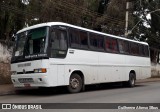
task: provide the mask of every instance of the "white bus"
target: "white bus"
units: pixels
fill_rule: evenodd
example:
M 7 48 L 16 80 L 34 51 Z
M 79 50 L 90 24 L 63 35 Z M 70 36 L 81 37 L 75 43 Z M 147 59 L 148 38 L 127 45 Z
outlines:
M 17 32 L 16 43 L 11 62 L 11 70 L 12 72 L 11 79 L 15 87 L 46 87 L 67 86 L 69 91 L 73 93 L 79 92 L 84 89 L 85 85 L 96 84 L 100 83 L 113 82 L 122 82 L 128 86 L 133 87 L 136 79 L 142 79 L 147 78 L 151 76 L 150 69 L 150 65 L 149 48 L 148 44 L 144 42 L 140 42 L 116 36 L 104 33 L 99 32 L 76 26 L 64 23 L 58 22 L 50 22 L 48 23 L 44 23 L 25 28 Z

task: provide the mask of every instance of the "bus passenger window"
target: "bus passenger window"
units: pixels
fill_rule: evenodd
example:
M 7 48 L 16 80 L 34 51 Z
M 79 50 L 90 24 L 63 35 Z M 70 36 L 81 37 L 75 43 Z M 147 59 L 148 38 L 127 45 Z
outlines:
M 131 54 L 135 55 L 139 55 L 139 47 L 137 43 L 133 43 L 133 41 L 130 45 L 131 50 Z
M 145 56 L 148 57 L 149 57 L 149 50 L 148 46 L 144 46 Z
M 127 41 L 123 40 L 118 40 L 119 49 L 120 53 L 129 54 L 129 43 Z
M 80 47 L 79 32 L 79 31 L 71 28 L 69 31 L 70 43 L 71 47 L 78 48 Z
M 139 45 L 139 51 L 141 56 L 145 56 L 145 54 L 144 45 Z
M 117 40 L 115 39 L 110 38 L 106 38 L 105 42 L 106 40 L 106 48 L 107 52 L 111 52 L 116 53 L 118 52 L 118 47 Z
M 81 31 L 80 32 L 80 40 L 81 48 L 84 49 L 88 48 L 88 37 L 87 32 Z
M 90 45 L 91 49 L 101 51 L 105 50 L 104 49 L 104 38 L 101 36 L 94 34 L 90 34 Z
M 66 56 L 67 44 L 67 35 L 66 31 L 57 29 L 54 29 L 51 33 L 51 57 L 57 57 L 62 58 Z

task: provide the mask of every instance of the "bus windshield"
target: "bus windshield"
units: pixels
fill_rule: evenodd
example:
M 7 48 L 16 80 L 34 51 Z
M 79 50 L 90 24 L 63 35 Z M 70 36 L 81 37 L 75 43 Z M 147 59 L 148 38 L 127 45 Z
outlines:
M 13 54 L 13 57 L 22 57 L 29 59 L 30 57 L 35 58 L 33 57 L 44 56 L 45 53 L 46 55 L 47 48 L 47 44 L 46 46 L 47 42 L 46 43 L 47 39 L 47 27 L 40 27 L 42 28 L 38 28 L 22 32 L 22 33 L 17 34 L 16 46 Z

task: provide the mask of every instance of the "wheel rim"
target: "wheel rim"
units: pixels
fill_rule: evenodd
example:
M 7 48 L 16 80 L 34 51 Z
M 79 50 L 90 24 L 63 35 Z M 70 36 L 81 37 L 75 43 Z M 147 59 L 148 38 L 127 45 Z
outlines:
M 75 89 L 79 87 L 79 80 L 75 78 L 73 78 L 72 80 L 71 78 L 70 84 L 73 89 Z

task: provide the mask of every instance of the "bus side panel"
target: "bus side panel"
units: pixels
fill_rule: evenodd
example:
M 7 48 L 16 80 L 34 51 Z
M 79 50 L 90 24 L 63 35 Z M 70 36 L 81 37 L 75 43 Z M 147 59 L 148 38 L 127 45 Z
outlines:
M 150 58 L 146 58 L 148 57 L 144 58 L 143 57 L 144 64 L 143 62 L 144 67 L 141 68 L 141 74 L 142 74 L 140 78 L 139 76 L 139 79 L 143 79 L 151 77 L 151 68 L 150 63 L 151 65 L 150 60 Z
M 57 65 L 57 72 L 58 70 L 57 75 L 57 84 L 60 85 L 65 85 L 65 81 L 64 83 L 65 80 L 64 78 L 65 76 L 65 71 L 64 73 L 65 67 L 64 65 Z
M 125 67 L 124 66 L 125 62 L 124 60 L 125 56 L 123 55 L 108 53 L 100 53 L 99 56 L 99 70 L 98 72 L 99 82 L 112 82 L 121 81 L 125 80 L 125 69 L 124 71 Z
M 57 78 L 58 68 L 56 64 L 54 63 L 54 59 L 50 58 L 49 61 L 50 68 L 49 66 L 50 71 L 49 76 L 48 76 L 52 86 L 57 86 L 57 81 L 58 83 Z
M 85 81 L 85 84 L 90 84 L 97 83 L 98 81 L 97 75 L 98 59 L 98 53 L 96 53 L 92 51 L 82 50 L 72 49 L 68 49 L 68 52 L 66 57 L 63 62 L 64 63 L 66 64 L 65 73 L 70 75 L 66 77 L 68 78 L 65 78 L 66 81 L 65 81 L 67 84 L 70 76 L 73 71 L 81 71 L 83 73 Z M 72 71 L 72 72 L 71 72 L 69 73 L 68 74 L 69 69 Z M 71 50 L 74 53 L 70 53 Z
M 128 73 L 129 76 L 129 72 L 132 70 L 134 70 L 136 73 L 136 79 L 143 79 L 147 78 L 151 76 L 150 71 L 150 58 L 146 57 L 131 56 L 126 56 L 125 60 L 126 58 L 126 67 L 127 65 L 126 70 Z
M 53 86 L 59 86 L 68 85 L 65 83 L 65 79 L 67 75 L 68 76 L 66 73 L 66 69 L 65 71 L 66 67 L 65 60 L 63 62 L 63 59 L 59 59 L 53 58 L 51 59 L 49 60 L 51 60 L 50 65 L 50 77 L 52 81 Z
M 65 82 L 65 85 L 69 85 L 69 80 L 71 75 L 76 72 L 80 72 L 78 71 L 82 72 L 83 76 L 84 74 L 85 84 L 89 83 L 89 82 L 91 79 L 90 75 L 89 77 L 90 71 L 90 66 L 86 65 L 82 65 L 70 64 L 66 64 L 65 67 L 65 74 L 64 78 Z
M 106 53 L 90 51 L 74 49 L 69 49 L 66 58 L 62 59 L 54 58 L 50 59 L 51 63 L 50 71 L 51 75 L 50 77 L 53 79 L 52 83 L 54 86 L 69 85 L 69 79 L 72 73 L 76 71 L 80 71 L 83 73 L 84 77 L 85 84 L 91 84 L 107 82 L 126 81 L 129 79 L 129 74 L 131 70 L 135 70 L 137 79 L 141 79 L 146 78 L 148 77 L 150 73 L 150 69 L 148 69 L 149 65 L 149 58 L 133 56 L 126 55 L 120 54 Z M 73 52 L 71 53 L 70 54 L 70 50 Z

